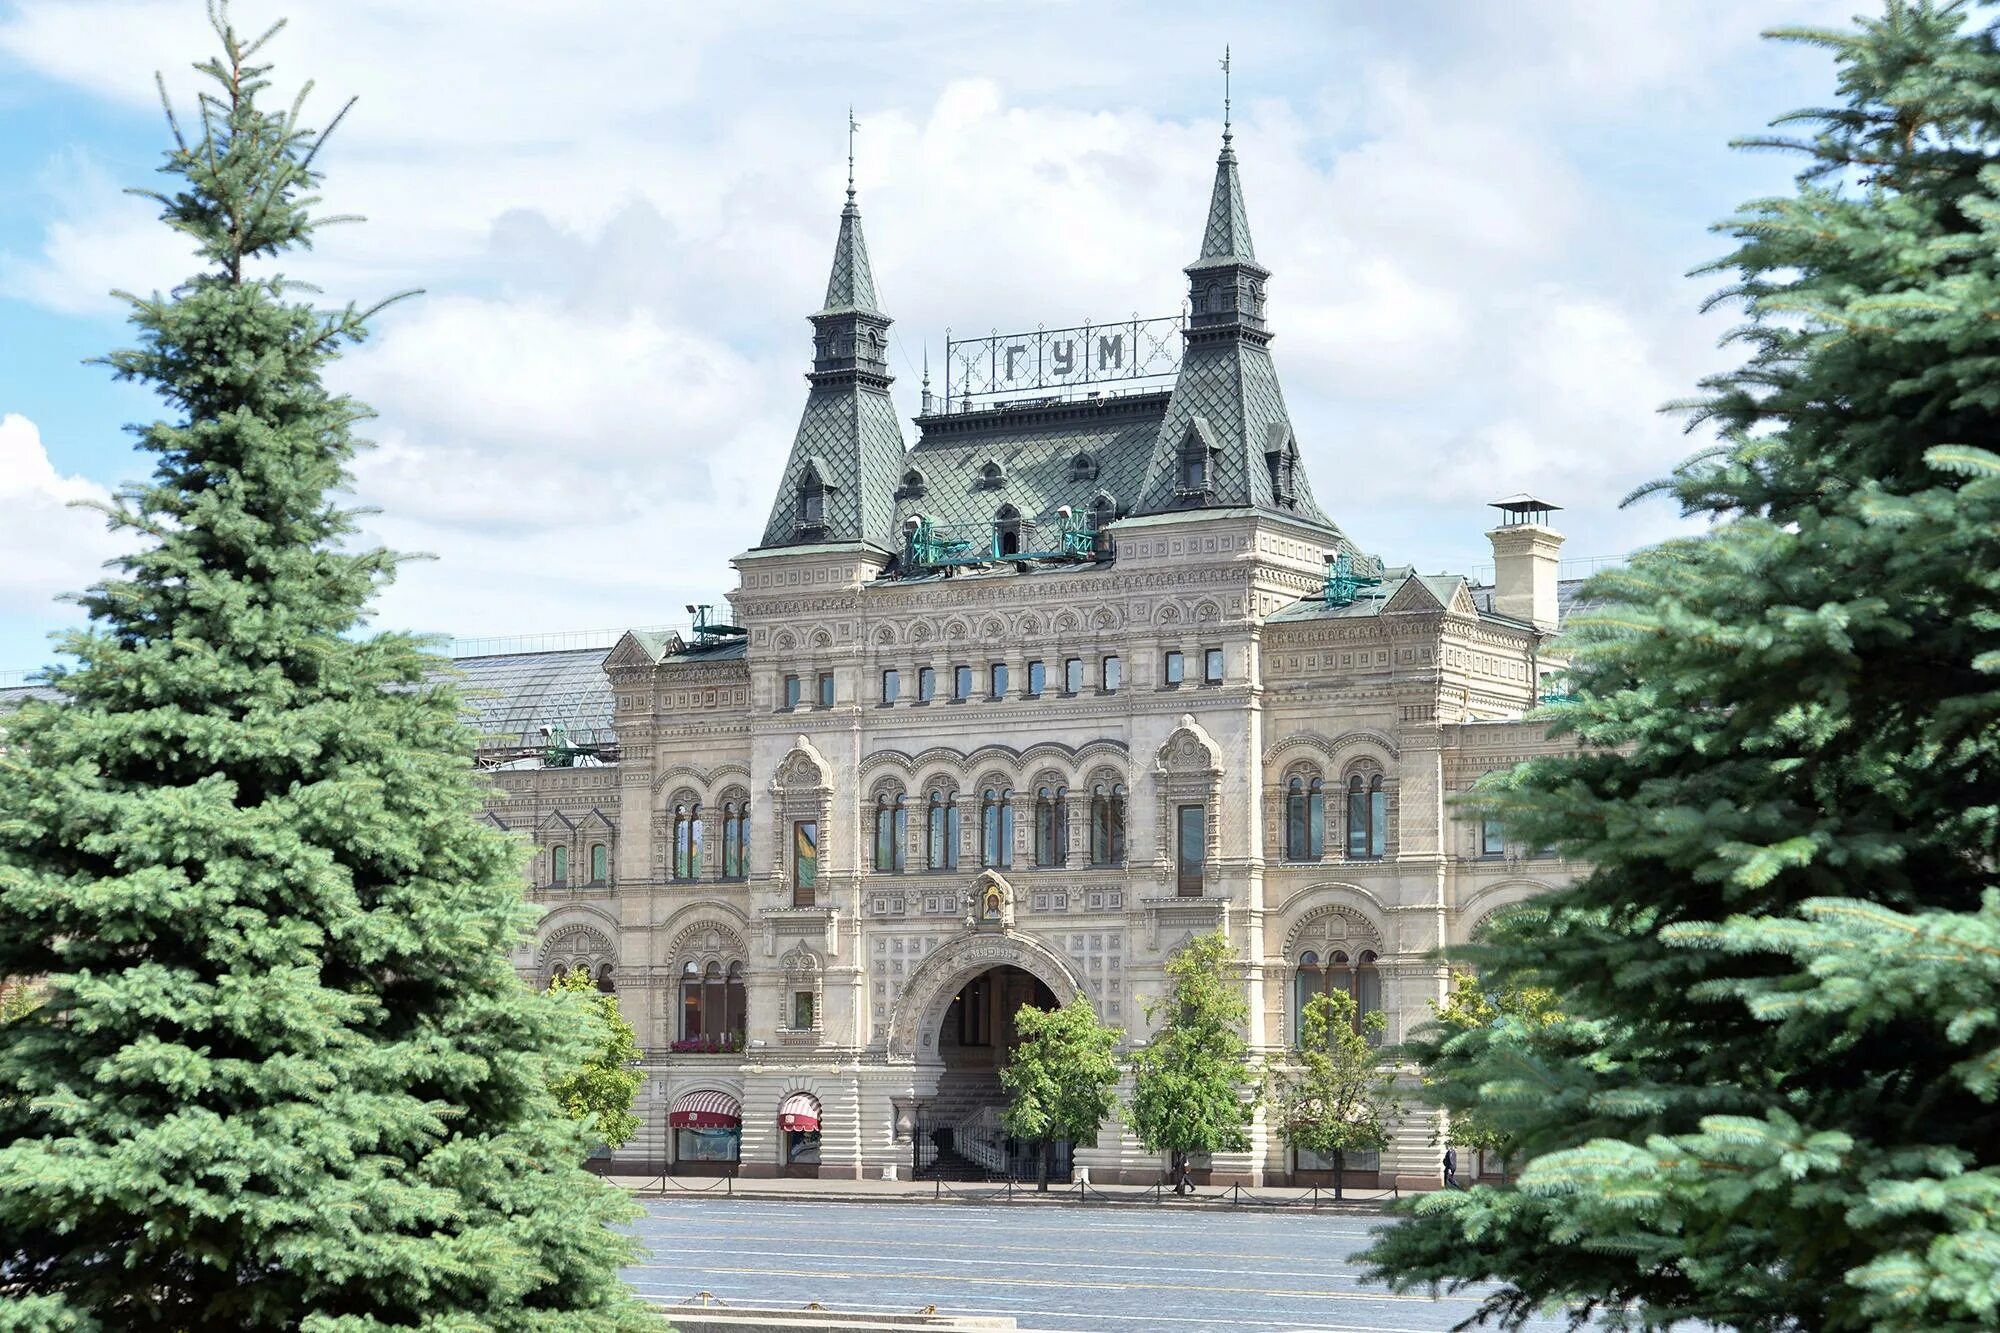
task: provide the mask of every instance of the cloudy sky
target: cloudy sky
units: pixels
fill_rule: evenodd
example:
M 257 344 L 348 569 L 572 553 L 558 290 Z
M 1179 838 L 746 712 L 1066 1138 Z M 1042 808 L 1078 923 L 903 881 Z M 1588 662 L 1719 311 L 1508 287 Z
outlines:
M 1486 501 L 1526 488 L 1561 503 L 1570 556 L 1618 556 L 1677 527 L 1661 501 L 1620 511 L 1617 501 L 1695 445 L 1658 409 L 1732 356 L 1715 345 L 1729 318 L 1695 309 L 1715 280 L 1684 275 L 1722 249 L 1707 227 L 1744 199 L 1787 188 L 1792 162 L 1727 147 L 1785 110 L 1826 100 L 1833 80 L 1823 55 L 1758 39 L 1768 26 L 1842 21 L 1856 0 L 1318 0 L 1296 3 L 668 3 L 652 0 L 237 0 L 241 28 L 292 15 L 270 52 L 283 89 L 311 77 L 322 121 L 350 94 L 361 99 L 323 157 L 328 209 L 367 215 L 286 267 L 344 302 L 420 287 L 336 373 L 379 413 L 355 486 L 380 541 L 437 558 L 410 565 L 381 602 L 380 622 L 473 637 L 668 623 L 731 586 L 730 557 L 757 539 L 803 398 L 810 313 L 822 295 L 843 186 L 846 106 L 859 117 L 859 194 L 906 415 L 926 347 L 938 361 L 944 333 L 1172 313 L 1199 238 L 1220 125 L 1220 50 L 1234 46 L 1236 139 L 1259 258 L 1269 266 L 1277 361 L 1317 495 L 1359 542 L 1392 562 L 1468 572 L 1485 559 Z M 68 506 L 146 471 L 122 426 L 154 416 L 154 399 L 85 361 L 128 340 L 115 290 L 166 289 L 191 269 L 184 249 L 124 187 L 151 183 L 165 137 L 152 72 L 186 105 L 211 42 L 198 0 L 0 0 L 0 673 L 47 660 L 46 635 L 74 615 L 55 596 L 88 583 L 115 546 L 96 515 Z

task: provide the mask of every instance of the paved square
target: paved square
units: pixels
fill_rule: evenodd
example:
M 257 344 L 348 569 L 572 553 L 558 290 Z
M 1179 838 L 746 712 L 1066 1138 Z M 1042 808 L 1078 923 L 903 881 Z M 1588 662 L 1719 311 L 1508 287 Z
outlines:
M 1323 1213 L 1260 1213 L 1132 1205 L 1098 1206 L 900 1204 L 670 1199 L 649 1202 L 637 1229 L 651 1256 L 627 1274 L 644 1296 L 674 1302 L 704 1290 L 730 1303 L 911 1311 L 931 1303 L 950 1313 L 1014 1315 L 1023 1330 L 1127 1333 L 1152 1328 L 1188 1333 L 1228 1329 L 1309 1330 L 1337 1333 L 1435 1333 L 1467 1319 L 1478 1302 L 1471 1294 L 1437 1300 L 1361 1288 L 1351 1255 L 1364 1246 L 1375 1218 Z M 1561 1330 L 1566 1321 L 1551 1318 L 1528 1326 L 1537 1330 Z

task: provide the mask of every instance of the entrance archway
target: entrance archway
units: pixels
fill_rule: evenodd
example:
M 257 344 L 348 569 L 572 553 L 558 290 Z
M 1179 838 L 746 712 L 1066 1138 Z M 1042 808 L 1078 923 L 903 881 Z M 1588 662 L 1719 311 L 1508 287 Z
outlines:
M 1083 998 L 1088 1003 L 1081 980 L 1062 956 L 1031 937 L 1011 932 L 980 932 L 963 935 L 929 954 L 909 979 L 894 1004 L 888 1037 L 890 1058 L 910 1060 L 936 1073 L 943 1063 L 937 1042 L 946 1012 L 966 984 L 991 969 L 1009 967 L 1025 972 L 1046 986 L 1058 1006 Z

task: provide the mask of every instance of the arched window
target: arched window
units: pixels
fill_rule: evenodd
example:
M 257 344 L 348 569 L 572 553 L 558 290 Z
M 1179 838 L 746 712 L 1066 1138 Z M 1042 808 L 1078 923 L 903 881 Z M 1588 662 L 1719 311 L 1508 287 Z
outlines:
M 703 818 L 699 802 L 675 804 L 673 815 L 673 879 L 683 881 L 699 879 L 701 873 L 703 849 Z
M 1367 1016 L 1382 1010 L 1381 986 L 1376 953 L 1363 949 L 1352 961 L 1345 952 L 1335 951 L 1329 954 L 1323 966 L 1318 955 L 1311 951 L 1300 954 L 1296 968 L 1293 1017 L 1294 1041 L 1303 1034 L 1305 1008 L 1313 997 L 1322 993 L 1343 993 L 1353 1001 L 1355 1031 L 1367 1032 L 1362 1023 Z M 1371 1042 L 1379 1042 L 1380 1034 L 1367 1033 Z
M 1019 511 L 1010 504 L 1002 506 L 996 514 L 995 525 L 995 543 L 996 553 L 1003 556 L 1020 554 L 1021 548 L 1021 524 Z
M 1125 860 L 1125 789 L 1122 784 L 1098 783 L 1093 788 L 1091 802 L 1091 865 L 1096 866 L 1121 865 Z
M 608 963 L 599 967 L 596 979 L 597 990 L 606 993 L 615 993 L 616 989 L 612 966 Z
M 959 813 L 953 792 L 940 788 L 931 790 L 927 803 L 927 865 L 930 870 L 954 870 L 958 866 Z
M 1067 787 L 1058 785 L 1053 787 L 1043 786 L 1038 789 L 1035 806 L 1034 849 L 1035 864 L 1039 867 L 1058 867 L 1068 864 L 1068 834 Z
M 986 788 L 981 794 L 981 813 L 980 861 L 982 865 L 1000 868 L 1010 868 L 1014 833 L 1013 793 L 1011 789 Z
M 706 1049 L 740 1049 L 746 1014 L 743 963 L 732 962 L 725 967 L 721 962 L 711 960 L 705 967 L 692 960 L 682 965 L 681 994 L 681 1041 L 688 1043 L 699 1043 Z
M 590 848 L 590 866 L 591 884 L 602 885 L 608 881 L 608 848 L 603 844 L 593 844 Z
M 558 846 L 551 848 L 551 884 L 560 887 L 567 885 L 569 876 L 569 856 L 567 847 Z
M 1387 832 L 1387 794 L 1383 776 L 1379 774 L 1365 777 L 1358 773 L 1349 779 L 1347 787 L 1347 852 L 1351 859 L 1379 859 L 1386 854 Z
M 747 801 L 732 798 L 721 805 L 722 827 L 722 877 L 726 879 L 739 879 L 747 876 L 748 823 Z
M 1098 466 L 1088 451 L 1075 454 L 1070 462 L 1068 475 L 1071 481 L 1094 481 L 1098 475 Z
M 885 793 L 878 794 L 875 811 L 874 850 L 874 869 L 879 872 L 898 872 L 906 869 L 907 824 L 906 798 L 900 793 Z
M 1323 780 L 1317 776 L 1294 775 L 1287 783 L 1286 796 L 1284 854 L 1287 861 L 1319 861 L 1324 855 L 1325 820 L 1325 798 Z

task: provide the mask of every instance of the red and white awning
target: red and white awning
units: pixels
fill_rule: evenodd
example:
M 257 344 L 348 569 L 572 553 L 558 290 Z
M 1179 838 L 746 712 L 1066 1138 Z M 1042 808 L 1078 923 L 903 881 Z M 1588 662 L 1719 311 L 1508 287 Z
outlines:
M 736 1098 L 718 1091 L 703 1090 L 684 1093 L 674 1101 L 670 1110 L 670 1125 L 675 1128 L 696 1128 L 700 1129 L 737 1128 L 741 1122 L 741 1105 Z
M 795 1092 L 787 1097 L 780 1106 L 779 1121 L 781 1129 L 788 1131 L 814 1131 L 819 1128 L 821 1109 L 818 1099 L 808 1092 Z

